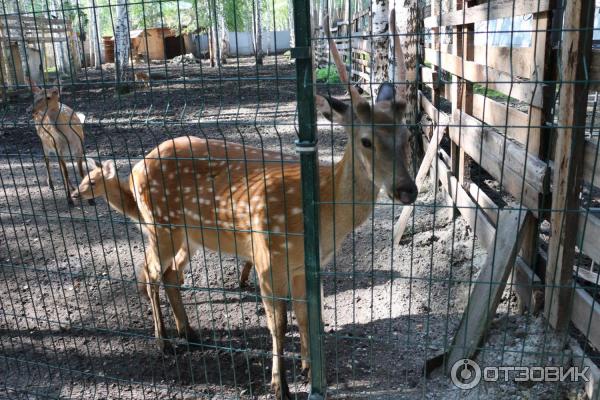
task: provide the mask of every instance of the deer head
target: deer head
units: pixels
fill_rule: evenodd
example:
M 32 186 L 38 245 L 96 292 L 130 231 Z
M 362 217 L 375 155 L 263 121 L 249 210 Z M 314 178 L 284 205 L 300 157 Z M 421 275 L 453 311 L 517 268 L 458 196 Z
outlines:
M 108 160 L 101 163 L 87 159 L 88 167 L 89 172 L 82 180 L 78 187 L 71 194 L 71 198 L 75 200 L 79 199 L 86 200 L 102 197 L 106 197 L 106 191 L 112 181 L 118 179 L 115 164 L 113 160 Z
M 355 157 L 378 189 L 383 188 L 389 197 L 409 205 L 414 202 L 418 193 L 417 188 L 407 169 L 410 132 L 403 123 L 406 106 L 404 85 L 397 89 L 393 83 L 382 83 L 379 88 L 378 95 L 374 102 L 369 101 L 361 96 L 358 89 L 350 84 L 347 71 L 329 29 L 329 16 L 324 19 L 324 29 L 327 34 L 331 53 L 342 82 L 347 84 L 351 99 L 350 104 L 330 97 L 316 96 L 316 107 L 325 118 L 344 127 L 353 146 Z M 406 79 L 406 71 L 404 57 L 395 29 L 395 11 L 391 10 L 390 23 L 394 37 L 394 50 L 397 66 L 394 81 L 402 84 Z
M 53 87 L 49 89 L 43 89 L 39 87 L 32 81 L 30 81 L 33 95 L 34 95 L 33 104 L 32 106 L 28 108 L 28 112 L 30 112 L 34 115 L 41 115 L 45 114 L 49 110 L 53 109 L 57 109 L 60 97 L 58 87 Z

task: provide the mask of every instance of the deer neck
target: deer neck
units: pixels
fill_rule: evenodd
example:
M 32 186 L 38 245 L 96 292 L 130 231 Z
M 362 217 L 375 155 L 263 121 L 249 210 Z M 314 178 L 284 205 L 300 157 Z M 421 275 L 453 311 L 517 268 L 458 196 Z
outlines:
M 326 262 L 340 245 L 346 236 L 365 221 L 371 215 L 373 208 L 373 202 L 381 189 L 371 179 L 372 173 L 366 170 L 356 151 L 353 152 L 351 141 L 349 141 L 344 152 L 342 159 L 333 166 L 333 174 L 329 173 L 324 175 L 321 184 L 321 201 L 326 202 L 320 208 L 322 262 Z M 329 202 L 335 202 L 334 206 Z
M 111 207 L 120 213 L 136 221 L 139 221 L 139 214 L 137 204 L 129 184 L 129 179 L 121 179 L 116 177 L 113 179 L 105 180 L 106 189 L 106 194 L 105 196 L 107 201 Z

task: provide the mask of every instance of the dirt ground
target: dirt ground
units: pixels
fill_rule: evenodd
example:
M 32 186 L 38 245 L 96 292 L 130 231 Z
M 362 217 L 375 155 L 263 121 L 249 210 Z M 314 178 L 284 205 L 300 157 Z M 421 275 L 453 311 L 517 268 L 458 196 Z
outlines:
M 29 103 L 25 99 L 7 105 L 0 127 L 0 262 L 2 275 L 0 285 L 0 397 L 15 399 L 52 398 L 106 399 L 269 399 L 270 339 L 254 275 L 249 290 L 238 289 L 240 264 L 234 256 L 206 251 L 195 255 L 185 277 L 184 301 L 193 326 L 202 336 L 203 349 L 191 351 L 180 341 L 176 355 L 168 356 L 159 353 L 154 344 L 149 304 L 136 291 L 134 266 L 142 262 L 145 240 L 136 224 L 109 209 L 104 201 L 69 208 L 60 189 L 52 193 L 46 185 L 41 146 L 25 110 Z M 323 267 L 323 310 L 326 371 L 330 398 L 448 399 L 453 398 L 518 399 L 583 398 L 581 385 L 485 383 L 470 391 L 459 391 L 446 376 L 436 373 L 427 379 L 421 376 L 424 362 L 448 348 L 466 305 L 470 282 L 477 274 L 486 256 L 470 227 L 447 206 L 443 196 L 430 182 L 418 199 L 416 211 L 401 246 L 392 246 L 392 227 L 402 209 L 381 196 L 372 217 L 346 240 L 333 261 Z M 154 81 L 151 88 L 136 87 L 132 94 L 115 96 L 111 71 L 85 71 L 77 86 L 66 86 L 61 101 L 86 115 L 86 153 L 94 159 L 115 159 L 122 178 L 143 155 L 165 139 L 186 134 L 215 137 L 294 155 L 295 71 L 288 58 L 270 56 L 260 69 L 249 59 L 235 60 L 218 71 L 203 64 L 168 67 L 169 80 Z M 507 291 L 477 360 L 482 365 L 556 365 L 570 362 L 563 342 L 546 329 L 542 318 L 517 315 L 515 297 Z M 299 341 L 294 319 L 290 312 L 286 349 L 288 379 L 297 398 L 306 399 L 309 387 L 299 375 Z M 321 121 L 320 156 L 323 163 L 338 159 L 345 143 L 344 134 Z M 163 294 L 168 330 L 174 335 L 174 322 Z M 152 68 L 164 72 L 164 64 Z M 61 181 L 55 166 L 55 182 Z

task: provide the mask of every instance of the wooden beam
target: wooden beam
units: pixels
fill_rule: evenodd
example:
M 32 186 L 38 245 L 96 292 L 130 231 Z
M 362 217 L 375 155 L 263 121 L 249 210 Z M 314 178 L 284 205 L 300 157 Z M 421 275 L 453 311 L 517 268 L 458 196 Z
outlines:
M 586 113 L 581 111 L 587 108 L 588 84 L 586 78 L 591 49 L 594 9 L 594 0 L 572 0 L 564 10 L 562 52 L 560 68 L 562 80 L 558 116 L 556 150 L 555 148 L 552 204 L 550 220 L 552 231 L 549 245 L 546 283 L 548 287 L 546 291 L 545 314 L 551 326 L 560 331 L 568 329 L 572 287 L 572 267 L 574 258 L 579 216 L 567 210 L 579 210 L 579 195 L 581 191 L 582 162 L 585 140 Z
M 600 187 L 600 151 L 598 145 L 590 140 L 586 140 L 584 148 L 584 154 L 583 177 L 584 181 L 588 183 L 592 184 L 597 187 Z
M 454 117 L 455 125 L 450 126 L 450 138 L 464 149 L 467 154 L 498 180 L 502 179 L 503 186 L 524 205 L 535 211 L 538 207 L 538 194 L 548 192 L 548 167 L 545 163 L 527 153 L 523 147 L 517 143 L 507 140 L 493 129 L 482 126 L 481 122 L 464 113 L 457 113 Z
M 534 56 L 533 48 L 529 47 L 522 48 L 482 46 L 476 46 L 474 53 L 474 61 L 480 64 L 488 66 L 498 70 L 521 78 L 532 79 L 535 70 L 534 66 L 531 62 Z
M 500 103 L 492 99 L 479 94 L 474 94 L 473 99 L 473 116 L 478 119 L 495 128 L 502 133 L 524 145 L 526 144 L 530 129 L 529 124 L 529 115 L 507 104 Z
M 520 16 L 533 13 L 547 11 L 549 6 L 549 0 L 539 0 L 535 1 L 525 0 L 498 0 L 491 2 L 487 2 L 483 4 L 455 11 L 442 14 L 441 17 L 436 15 L 424 19 L 424 28 L 431 28 L 441 26 L 461 25 L 502 18 L 507 18 Z
M 425 48 L 425 60 L 440 68 L 474 83 L 479 83 L 486 86 L 491 89 L 494 89 L 530 105 L 541 107 L 543 98 L 542 87 L 541 82 L 520 80 L 509 74 L 486 66 L 473 61 L 466 61 L 456 55 Z
M 531 216 L 527 211 L 519 210 L 502 210 L 499 215 L 498 227 L 495 239 L 488 248 L 488 254 L 485 262 L 472 288 L 468 303 L 446 359 L 446 374 L 449 374 L 452 365 L 460 359 L 474 357 L 480 342 L 494 316 L 507 282 L 511 269 L 514 264 L 520 245 L 522 229 L 525 220 Z
M 454 206 L 467 222 L 473 229 L 475 234 L 485 248 L 489 247 L 494 241 L 495 233 L 496 229 L 478 205 L 469 195 L 463 187 L 459 183 L 457 179 L 451 172 L 449 166 L 441 159 L 437 159 L 437 174 L 443 188 L 449 195 Z
M 599 244 L 600 232 L 600 218 L 590 213 L 583 209 L 580 210 L 579 217 L 579 222 L 577 226 L 577 231 L 576 244 L 581 247 L 580 250 L 596 262 L 600 264 L 600 248 Z
M 584 334 L 589 342 L 593 345 L 595 349 L 600 349 L 600 304 L 593 299 L 582 287 L 576 284 L 571 308 L 569 303 L 570 319 L 578 330 Z M 572 273 L 571 268 L 568 273 Z
M 514 270 L 513 271 L 513 277 L 509 281 L 511 282 L 513 291 L 518 295 L 518 307 L 521 314 L 523 313 L 525 309 L 529 310 L 532 315 L 536 315 L 543 309 L 544 295 L 544 285 L 542 281 L 521 257 L 517 257 Z

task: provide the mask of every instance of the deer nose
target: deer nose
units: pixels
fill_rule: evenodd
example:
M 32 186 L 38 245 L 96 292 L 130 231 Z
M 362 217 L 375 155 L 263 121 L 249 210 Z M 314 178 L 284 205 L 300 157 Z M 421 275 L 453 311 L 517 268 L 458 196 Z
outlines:
M 418 190 L 414 182 L 410 182 L 410 183 L 399 185 L 394 189 L 394 197 L 399 200 L 404 204 L 410 204 L 414 203 L 416 199 L 418 194 Z
M 71 195 L 70 195 L 73 200 L 77 200 L 78 199 L 80 195 L 78 190 L 76 190 L 72 192 Z

